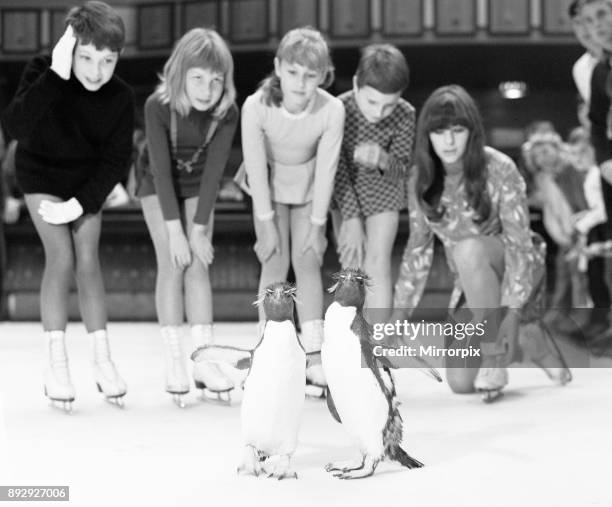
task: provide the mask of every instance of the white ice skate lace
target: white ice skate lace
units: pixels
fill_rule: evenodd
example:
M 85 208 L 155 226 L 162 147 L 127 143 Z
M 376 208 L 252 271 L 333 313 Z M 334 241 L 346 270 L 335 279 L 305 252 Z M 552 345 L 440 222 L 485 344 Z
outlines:
M 116 380 L 119 376 L 115 366 L 110 356 L 110 350 L 107 336 L 98 336 L 94 338 L 94 362 L 98 367 L 100 371 L 108 380 Z
M 51 365 L 51 369 L 57 381 L 62 384 L 71 384 L 71 381 L 68 366 L 68 360 L 65 347 L 63 340 L 50 340 L 49 347 L 49 353 Z

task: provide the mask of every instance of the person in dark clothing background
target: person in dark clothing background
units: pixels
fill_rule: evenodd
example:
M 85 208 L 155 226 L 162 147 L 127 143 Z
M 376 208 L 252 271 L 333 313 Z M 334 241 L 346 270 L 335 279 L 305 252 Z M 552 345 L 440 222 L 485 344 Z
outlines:
M 589 118 L 591 125 L 591 141 L 595 151 L 595 159 L 601 170 L 601 186 L 608 219 L 606 223 L 594 229 L 589 236 L 589 242 L 603 241 L 612 239 L 612 137 L 610 108 L 609 81 L 610 66 L 609 55 L 612 50 L 612 3 L 608 0 L 583 0 L 580 4 L 580 15 L 583 24 L 589 32 L 592 40 L 603 48 L 603 57 L 593 70 L 591 81 L 591 93 L 589 109 Z M 610 332 L 609 314 L 611 301 L 610 294 L 610 265 L 602 258 L 593 258 L 589 264 L 589 281 L 595 305 L 591 313 L 590 323 L 584 331 L 584 337 L 590 346 Z M 605 277 L 592 276 L 592 273 L 605 273 Z M 601 284 L 603 278 L 607 283 Z

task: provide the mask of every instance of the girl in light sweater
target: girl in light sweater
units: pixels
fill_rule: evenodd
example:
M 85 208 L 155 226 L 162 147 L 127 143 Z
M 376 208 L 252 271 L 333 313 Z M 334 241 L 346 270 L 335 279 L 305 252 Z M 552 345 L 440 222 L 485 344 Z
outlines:
M 345 115 L 342 102 L 322 89 L 333 81 L 333 68 L 326 42 L 317 30 L 307 27 L 290 30 L 281 41 L 274 60 L 274 71 L 245 102 L 242 111 L 242 142 L 245 170 L 253 202 L 256 243 L 254 248 L 262 267 L 259 285 L 260 293 L 269 283 L 286 280 L 290 262 L 295 272 L 299 304 L 298 311 L 302 333 L 302 342 L 307 352 L 319 350 L 323 334 L 323 291 L 320 269 L 326 248 L 325 227 L 341 145 Z M 307 369 L 307 382 L 324 387 L 325 380 L 319 363 Z

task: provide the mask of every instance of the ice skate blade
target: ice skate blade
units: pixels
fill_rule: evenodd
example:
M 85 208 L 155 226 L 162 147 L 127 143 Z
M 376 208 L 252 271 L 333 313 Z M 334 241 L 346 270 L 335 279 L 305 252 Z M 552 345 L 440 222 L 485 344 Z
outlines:
M 233 387 L 226 390 L 218 391 L 213 391 L 205 387 L 203 388 L 198 388 L 200 393 L 199 398 L 201 401 L 210 402 L 225 406 L 231 406 L 232 401 L 231 396 L 231 392 L 234 388 Z
M 483 403 L 489 404 L 494 402 L 498 400 L 503 397 L 503 390 L 496 390 L 476 389 L 481 395 Z
M 106 401 L 110 404 L 120 408 L 125 408 L 123 398 L 126 394 L 125 391 L 121 393 L 114 395 L 106 395 L 101 387 L 99 383 L 96 383 L 97 388 L 99 393 L 101 393 Z
M 309 384 L 307 383 L 305 387 L 305 393 L 308 398 L 316 399 L 321 400 L 326 398 L 326 387 L 313 384 Z
M 75 400 L 64 400 L 49 398 L 52 407 L 61 411 L 69 415 L 73 413 L 73 407 L 72 402 Z
M 73 403 L 75 399 L 74 397 L 66 399 L 53 398 L 48 395 L 46 387 L 44 389 L 44 393 L 53 408 L 60 410 L 67 414 L 72 414 L 73 410 Z
M 125 395 L 121 395 L 119 396 L 104 396 L 105 401 L 111 405 L 112 405 L 123 410 L 125 407 L 123 396 Z
M 547 368 L 542 368 L 544 372 L 551 381 L 557 386 L 562 387 L 570 383 L 573 379 L 570 369 L 565 369 L 558 375 L 553 374 L 546 369 Z
M 172 400 L 175 405 L 180 408 L 183 409 L 187 406 L 183 398 L 183 393 L 169 393 L 172 394 Z

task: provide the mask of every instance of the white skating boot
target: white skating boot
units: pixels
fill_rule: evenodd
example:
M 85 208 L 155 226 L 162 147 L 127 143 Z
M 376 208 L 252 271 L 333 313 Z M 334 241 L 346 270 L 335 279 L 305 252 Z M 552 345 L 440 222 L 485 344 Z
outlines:
M 474 381 L 474 386 L 477 391 L 482 393 L 483 401 L 487 403 L 493 402 L 502 396 L 502 390 L 508 383 L 508 375 L 507 368 L 501 366 L 500 363 L 503 356 L 484 356 L 480 369 Z
M 208 399 L 204 391 L 208 391 L 216 396 L 216 400 L 227 404 L 231 404 L 231 392 L 235 386 L 231 378 L 224 373 L 217 363 L 206 359 L 202 359 L 193 363 L 193 377 L 196 388 L 201 390 L 202 395 L 202 399 Z M 196 324 L 191 327 L 191 334 L 193 342 L 194 350 L 214 343 L 213 324 Z
M 308 354 L 308 359 L 306 373 L 306 394 L 312 397 L 316 397 L 321 398 L 325 396 L 327 384 L 324 372 L 321 363 L 320 352 L 324 334 L 323 325 L 323 320 L 317 319 L 304 322 L 301 327 L 301 341 L 306 353 Z
M 47 353 L 49 362 L 44 373 L 44 391 L 46 396 L 52 401 L 54 405 L 68 413 L 72 413 L 72 403 L 75 398 L 75 389 L 72 383 L 68 366 L 68 359 L 65 346 L 65 336 L 64 331 L 49 331 L 45 333 Z
M 99 392 L 103 394 L 106 400 L 122 408 L 124 407 L 123 398 L 127 392 L 127 387 L 125 382 L 119 374 L 110 356 L 110 349 L 106 330 L 102 329 L 93 332 L 89 334 L 92 345 L 93 353 L 93 362 L 94 378 Z
M 190 391 L 190 382 L 186 367 L 186 362 L 181 343 L 181 328 L 177 326 L 166 326 L 161 328 L 161 332 L 164 348 L 164 353 L 166 365 L 166 391 L 173 395 L 173 402 L 182 409 L 186 406 L 182 397 Z

